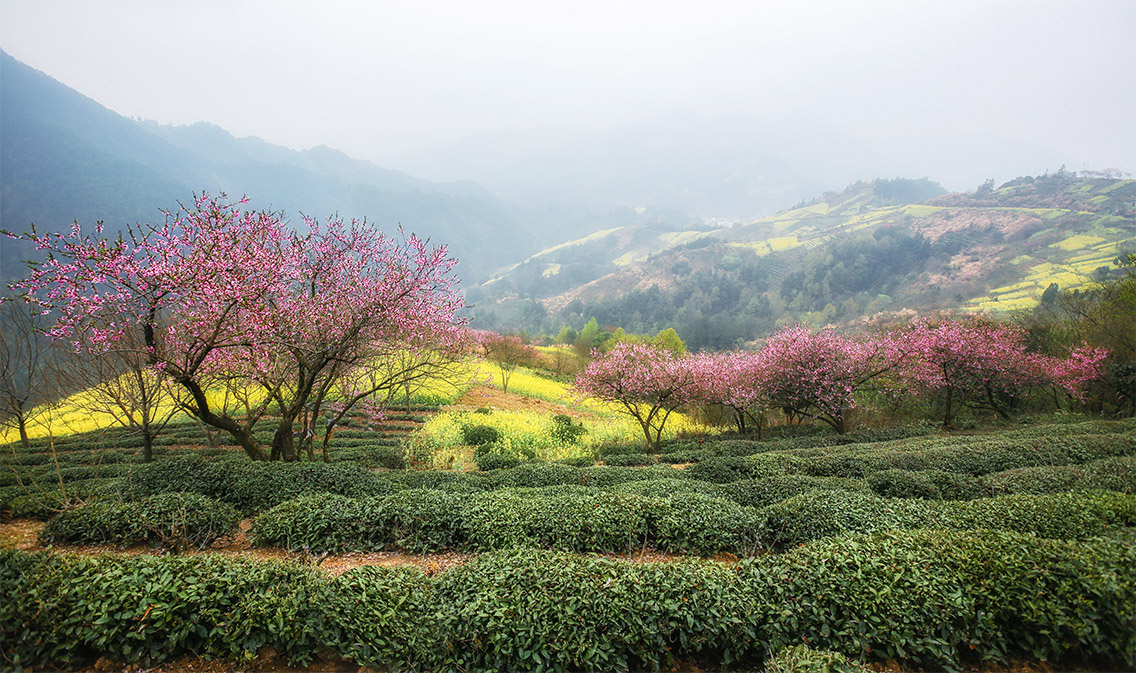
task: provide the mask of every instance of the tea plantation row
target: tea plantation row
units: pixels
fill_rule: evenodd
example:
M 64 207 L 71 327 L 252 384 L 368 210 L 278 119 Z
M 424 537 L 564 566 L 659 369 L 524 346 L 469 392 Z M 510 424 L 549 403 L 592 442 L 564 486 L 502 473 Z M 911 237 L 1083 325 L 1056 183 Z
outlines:
M 1136 525 L 1136 496 L 1103 492 L 1076 492 L 1042 495 L 1016 495 L 965 501 L 927 501 L 884 498 L 850 491 L 806 492 L 760 510 L 698 493 L 680 493 L 668 498 L 589 490 L 575 485 L 532 489 L 512 489 L 469 496 L 425 489 L 359 498 L 330 494 L 304 496 L 284 503 L 256 517 L 250 532 L 254 544 L 311 552 L 396 550 L 414 552 L 433 552 L 453 549 L 480 551 L 527 547 L 579 552 L 625 552 L 648 547 L 671 552 L 711 555 L 724 552 L 742 556 L 765 550 L 779 550 L 824 537 L 896 529 L 1006 530 L 1069 540 L 1101 534 L 1112 528 Z M 196 494 L 176 493 L 146 497 L 137 502 L 101 501 L 63 512 L 51 520 L 40 536 L 45 543 L 133 544 L 150 541 L 168 545 L 204 545 L 235 531 L 239 515 L 232 507 Z
M 206 556 L 144 557 L 62 557 L 44 553 L 0 552 L 0 651 L 2 666 L 79 668 L 102 656 L 117 662 L 155 664 L 184 654 L 245 660 L 267 647 L 299 664 L 330 652 L 362 665 L 412 671 L 590 670 L 656 669 L 694 658 L 717 665 L 758 663 L 786 647 L 804 644 L 863 661 L 900 660 L 917 667 L 949 669 L 1010 658 L 1055 662 L 1065 660 L 1111 669 L 1136 667 L 1136 546 L 1098 538 L 1075 543 L 997 532 L 895 531 L 812 543 L 785 554 L 756 557 L 732 565 L 710 561 L 643 564 L 555 552 L 522 550 L 489 553 L 432 578 L 412 568 L 360 567 L 333 579 L 312 567 Z

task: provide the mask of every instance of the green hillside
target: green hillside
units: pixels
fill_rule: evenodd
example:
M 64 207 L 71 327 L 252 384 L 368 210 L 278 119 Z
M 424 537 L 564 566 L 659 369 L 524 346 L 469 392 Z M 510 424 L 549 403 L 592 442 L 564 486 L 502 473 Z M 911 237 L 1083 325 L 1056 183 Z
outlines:
M 660 231 L 647 226 L 611 230 L 545 250 L 473 292 L 476 322 L 491 326 L 555 332 L 563 323 L 579 328 L 589 318 L 641 332 L 673 327 L 694 347 L 726 347 L 761 336 L 780 323 L 802 321 L 816 324 L 845 323 L 907 311 L 958 309 L 1002 312 L 1028 308 L 1054 283 L 1060 291 L 1079 287 L 1115 268 L 1115 258 L 1136 248 L 1136 181 L 1061 173 L 1019 178 L 997 188 L 987 184 L 972 194 L 946 194 L 929 180 L 881 180 L 857 183 L 838 194 L 829 194 L 782 213 L 741 226 L 712 230 Z

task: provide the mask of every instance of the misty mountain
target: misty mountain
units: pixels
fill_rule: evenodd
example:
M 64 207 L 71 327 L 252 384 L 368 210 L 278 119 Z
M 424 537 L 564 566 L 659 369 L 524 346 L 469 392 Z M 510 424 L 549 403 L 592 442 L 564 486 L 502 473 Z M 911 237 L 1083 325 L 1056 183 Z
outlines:
M 763 150 L 760 137 L 742 133 L 735 127 L 710 121 L 694 115 L 674 114 L 641 124 L 629 125 L 569 142 L 556 149 L 533 153 L 494 173 L 478 178 L 503 199 L 523 205 L 570 204 L 594 208 L 615 207 L 635 208 L 650 207 L 679 211 L 704 219 L 749 219 L 778 211 L 808 195 L 824 190 L 825 184 Z
M 391 232 L 398 226 L 446 245 L 461 261 L 459 275 L 475 279 L 534 251 L 537 245 L 516 213 L 473 182 L 435 183 L 370 164 L 324 146 L 298 152 L 254 138 L 236 138 L 223 129 L 206 123 L 175 127 L 126 119 L 0 51 L 0 227 L 21 232 L 34 222 L 41 231 L 60 231 L 75 221 L 88 225 L 100 220 L 113 230 L 134 222 L 161 219 L 160 208 L 170 209 L 202 192 L 250 196 L 252 207 L 283 211 L 295 222 L 299 213 L 321 218 L 336 213 L 345 218 L 365 217 Z M 32 252 L 6 239 L 0 257 L 4 277 L 22 275 L 21 261 Z
M 502 199 L 562 220 L 556 222 L 534 211 L 532 220 L 564 233 L 556 244 L 603 228 L 586 226 L 586 220 L 605 210 L 645 207 L 668 210 L 707 220 L 748 221 L 783 210 L 802 199 L 872 176 L 932 175 L 955 190 L 973 188 L 990 178 L 1004 180 L 1036 170 L 1055 170 L 1072 160 L 1049 148 L 997 136 L 933 134 L 869 142 L 832 125 L 815 113 L 804 110 L 777 119 L 738 114 L 707 118 L 692 113 L 676 113 L 598 133 L 563 128 L 486 133 L 445 145 L 402 154 L 392 161 L 435 179 L 468 178 L 486 186 Z

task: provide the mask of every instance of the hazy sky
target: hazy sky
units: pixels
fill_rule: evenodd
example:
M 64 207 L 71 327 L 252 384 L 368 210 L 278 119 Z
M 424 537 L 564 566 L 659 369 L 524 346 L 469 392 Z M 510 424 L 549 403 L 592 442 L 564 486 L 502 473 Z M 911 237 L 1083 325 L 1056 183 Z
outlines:
M 827 121 L 867 141 L 894 142 L 896 137 L 929 133 L 986 134 L 1056 149 L 1090 167 L 1136 171 L 1136 0 L 921 1 L 592 1 L 305 2 L 276 0 L 0 0 L 0 48 L 120 113 L 170 123 L 213 122 L 239 136 L 252 135 L 298 149 L 325 144 L 361 158 L 378 159 L 492 130 L 551 126 L 599 129 L 686 109 L 708 117 L 743 113 L 772 119 L 799 114 Z

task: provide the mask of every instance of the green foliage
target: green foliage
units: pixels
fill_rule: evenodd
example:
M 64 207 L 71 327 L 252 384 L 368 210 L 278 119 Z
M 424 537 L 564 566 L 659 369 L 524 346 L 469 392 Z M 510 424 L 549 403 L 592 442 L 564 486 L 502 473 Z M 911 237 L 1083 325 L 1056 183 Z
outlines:
M 711 497 L 724 498 L 725 489 L 719 485 L 702 481 L 673 478 L 660 478 L 620 483 L 609 487 L 613 491 L 638 495 L 653 498 L 670 498 L 679 494 L 694 493 L 700 493 Z
M 604 464 L 611 466 L 618 466 L 631 467 L 652 465 L 658 462 L 654 456 L 642 453 L 635 454 L 615 455 L 604 458 Z
M 363 666 L 393 670 L 425 670 L 436 654 L 437 638 L 435 587 L 421 571 L 407 567 L 362 566 L 348 571 L 331 582 L 327 594 L 324 610 L 337 635 L 336 649 L 346 658 Z
M 581 436 L 587 433 L 587 429 L 581 424 L 577 424 L 573 423 L 571 417 L 563 414 L 557 414 L 552 417 L 553 428 L 552 429 L 552 435 L 555 440 L 563 444 L 576 444 Z
M 700 462 L 707 459 L 712 455 L 709 451 L 697 449 L 693 450 L 686 449 L 668 450 L 668 451 L 659 455 L 657 460 L 661 463 L 676 465 L 680 465 Z
M 210 556 L 158 557 L 64 557 L 0 550 L 0 586 L 6 598 L 0 607 L 0 662 L 5 666 L 45 666 L 76 670 L 90 665 L 99 656 L 117 662 L 153 665 L 187 654 L 243 660 L 253 657 L 257 651 L 267 646 L 299 665 L 310 661 L 318 644 L 329 640 L 324 624 L 322 597 L 326 580 L 309 568 L 270 562 L 248 561 Z
M 762 471 L 758 465 L 741 457 L 732 456 L 711 458 L 697 463 L 684 470 L 689 478 L 723 484 L 749 479 L 760 476 Z
M 98 544 L 129 545 L 145 543 L 156 544 L 173 549 L 181 549 L 189 546 L 204 548 L 219 538 L 230 535 L 236 531 L 241 516 L 233 507 L 194 493 L 174 492 L 154 495 L 132 502 L 101 500 L 59 513 L 42 531 L 40 538 L 43 543 Z
M 771 653 L 806 641 L 811 646 L 879 660 L 901 659 L 922 667 L 957 669 L 965 659 L 994 660 L 1025 656 L 1035 660 L 1055 660 L 1070 655 L 1122 667 L 1135 663 L 1136 639 L 1131 629 L 1136 597 L 1136 550 L 1127 545 L 1099 540 L 1073 544 L 1010 533 L 990 532 L 898 531 L 814 543 L 784 555 L 759 557 L 741 562 L 738 573 L 763 606 L 758 615 L 757 638 Z
M 465 498 L 460 495 L 436 491 L 415 489 L 384 496 L 350 498 L 333 494 L 321 494 L 305 496 L 281 504 L 255 518 L 249 534 L 253 544 L 277 546 L 292 550 L 317 551 L 366 551 L 397 549 L 418 553 L 448 549 L 458 546 L 466 538 L 461 516 Z
M 475 455 L 475 459 L 478 469 L 482 471 L 488 471 L 500 469 L 508 469 L 516 467 L 521 464 L 521 459 L 514 455 L 491 452 L 484 452 Z
M 1014 493 L 1052 493 L 1082 489 L 1096 489 L 1132 493 L 1136 490 L 1136 456 L 1099 459 L 1082 465 L 1063 465 L 1022 468 L 986 475 L 985 482 L 991 493 L 995 495 Z
M 708 555 L 724 552 L 743 555 L 751 552 L 755 542 L 754 538 L 757 527 L 757 511 L 726 500 L 698 493 L 679 493 L 662 502 L 653 519 L 653 537 L 657 547 L 669 551 Z
M 904 498 L 913 498 L 929 500 L 966 500 L 981 497 L 987 494 L 983 481 L 979 478 L 968 475 L 936 470 L 916 471 L 892 469 L 869 474 L 866 480 L 871 491 L 883 497 Z
M 195 455 L 170 458 L 134 467 L 122 480 L 121 492 L 124 498 L 131 499 L 162 492 L 181 491 L 197 493 L 231 504 L 243 513 L 248 514 L 266 510 L 280 503 L 306 493 L 334 493 L 354 497 L 387 493 L 394 490 L 389 481 L 354 463 L 269 463 L 248 461 L 242 458 L 208 460 Z
M 321 647 L 328 647 L 360 665 L 398 670 L 656 670 L 695 658 L 728 665 L 766 659 L 766 670 L 848 670 L 844 657 L 866 661 L 898 660 L 903 667 L 952 670 L 1023 658 L 1038 662 L 1079 661 L 1096 670 L 1132 669 L 1136 662 L 1136 549 L 1129 541 L 1098 538 L 1073 543 L 1008 532 L 920 530 L 886 532 L 818 541 L 784 554 L 752 557 L 735 564 L 693 560 L 646 564 L 543 550 L 511 550 L 485 553 L 432 579 L 410 568 L 361 567 L 332 579 L 308 566 L 200 555 L 169 557 L 65 557 L 0 549 L 0 667 L 81 670 L 101 656 L 118 663 L 152 666 L 185 654 L 245 661 L 267 646 L 301 666 Z
M 760 508 L 785 500 L 801 493 L 822 490 L 835 490 L 866 491 L 866 486 L 862 480 L 827 477 L 814 477 L 806 475 L 794 475 L 776 474 L 757 479 L 744 480 L 726 484 L 721 487 L 723 496 L 745 506 Z
M 408 471 L 392 473 L 385 475 L 389 483 L 395 486 L 410 489 L 421 489 L 438 490 L 450 493 L 458 493 L 465 494 L 481 492 L 493 488 L 494 484 L 487 475 L 479 473 L 457 472 L 434 470 L 425 471 Z
M 752 602 L 740 589 L 730 568 L 712 563 L 688 561 L 675 564 L 637 564 L 543 552 L 516 551 L 484 555 L 441 576 L 437 589 L 437 602 L 449 608 L 442 613 L 439 629 L 449 644 L 437 669 L 486 670 L 610 671 L 661 667 L 697 653 L 714 653 L 727 663 L 738 656 L 738 650 L 750 641 L 749 622 Z
M 640 442 L 624 443 L 608 442 L 599 446 L 597 450 L 599 456 L 606 461 L 610 457 L 627 455 L 644 454 L 644 445 Z
M 505 489 L 465 495 L 415 489 L 384 496 L 355 499 L 330 494 L 308 495 L 286 502 L 255 518 L 249 534 L 254 543 L 310 552 L 390 549 L 417 552 L 457 549 L 481 551 L 527 547 L 576 552 L 625 552 L 648 545 L 664 550 L 704 555 L 726 552 L 742 555 L 752 551 L 757 523 L 757 511 L 702 491 L 713 491 L 711 484 L 696 486 L 697 482 L 679 482 L 689 486 L 662 497 L 650 497 L 640 493 L 661 493 L 668 489 L 626 488 L 627 492 L 589 488 L 573 484 Z M 665 484 L 665 480 L 637 482 L 641 484 Z
M 463 424 L 461 427 L 462 443 L 474 446 L 484 446 L 498 443 L 501 439 L 500 433 L 495 427 L 479 424 Z
M 1065 539 L 1085 538 L 1102 533 L 1110 526 L 1129 526 L 1136 520 L 1136 498 L 1130 495 L 1101 492 L 1078 492 L 1043 495 L 1013 495 L 964 501 L 928 501 L 912 499 L 884 498 L 851 491 L 810 491 L 760 510 L 758 523 L 762 544 L 776 548 L 788 548 L 808 541 L 829 537 L 894 529 L 933 528 L 964 530 L 991 529 L 1035 534 L 1042 537 Z
M 575 494 L 546 497 L 522 495 L 508 490 L 479 495 L 472 499 L 462 515 L 470 549 L 485 550 L 530 547 L 568 551 L 594 552 L 623 551 L 638 547 L 647 539 L 651 501 L 638 497 L 614 493 Z

